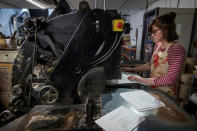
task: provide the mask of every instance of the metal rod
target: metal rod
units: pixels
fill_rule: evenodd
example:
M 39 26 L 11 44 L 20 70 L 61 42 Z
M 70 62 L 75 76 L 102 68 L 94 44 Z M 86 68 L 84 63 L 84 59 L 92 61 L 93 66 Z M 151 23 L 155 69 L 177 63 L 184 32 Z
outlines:
M 14 8 L 20 8 L 20 7 L 13 4 L 7 3 L 9 2 L 1 1 L 0 0 L 0 4 L 2 4 L 6 6 L 8 6 Z
M 106 0 L 104 0 L 104 12 L 106 9 Z
M 32 61 L 31 76 L 30 83 L 29 95 L 28 104 L 28 108 L 29 108 L 31 101 L 31 93 L 32 89 L 33 75 L 35 61 L 35 57 L 37 49 L 37 20 L 36 18 L 34 22 L 35 26 L 35 37 L 34 48 L 33 52 Z
M 12 94 L 11 90 L 10 92 L 8 91 L 6 92 L 0 92 L 0 94 Z

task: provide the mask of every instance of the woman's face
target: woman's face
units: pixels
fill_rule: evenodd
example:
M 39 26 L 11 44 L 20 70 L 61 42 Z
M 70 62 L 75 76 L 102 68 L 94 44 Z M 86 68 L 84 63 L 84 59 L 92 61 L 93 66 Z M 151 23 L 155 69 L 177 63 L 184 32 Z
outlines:
M 151 38 L 153 39 L 154 43 L 157 43 L 162 41 L 163 37 L 163 31 L 159 28 L 158 27 L 153 25 L 152 27 Z

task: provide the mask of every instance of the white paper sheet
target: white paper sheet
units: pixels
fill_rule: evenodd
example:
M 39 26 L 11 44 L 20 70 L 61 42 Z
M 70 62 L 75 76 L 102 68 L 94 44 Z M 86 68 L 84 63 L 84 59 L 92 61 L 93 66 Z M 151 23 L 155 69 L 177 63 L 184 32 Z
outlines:
M 106 83 L 110 85 L 113 84 L 126 84 L 139 83 L 143 85 L 147 85 L 148 84 L 138 82 L 138 81 L 133 80 L 132 82 L 132 80 L 128 80 L 128 77 L 132 75 L 138 75 L 136 74 L 130 74 L 122 73 L 122 78 L 120 79 L 107 80 Z
M 108 131 L 130 131 L 136 127 L 139 124 L 143 121 L 145 120 L 145 118 L 138 115 L 131 110 L 128 109 L 122 106 L 119 107 L 111 112 L 107 114 L 95 121 L 95 122 L 105 130 Z
M 147 110 L 155 108 L 157 108 L 165 106 L 165 104 L 151 95 L 147 92 L 143 90 L 136 90 L 136 91 L 121 93 L 120 92 L 120 96 L 124 98 L 127 102 L 131 104 L 131 106 L 135 108 L 136 110 L 141 111 Z

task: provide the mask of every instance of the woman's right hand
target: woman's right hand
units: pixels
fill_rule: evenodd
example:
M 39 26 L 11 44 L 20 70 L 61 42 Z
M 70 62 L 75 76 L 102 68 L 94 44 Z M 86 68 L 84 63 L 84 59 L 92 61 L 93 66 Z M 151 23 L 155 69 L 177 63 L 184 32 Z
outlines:
M 121 71 L 131 71 L 132 68 L 128 67 L 123 67 L 122 66 Z

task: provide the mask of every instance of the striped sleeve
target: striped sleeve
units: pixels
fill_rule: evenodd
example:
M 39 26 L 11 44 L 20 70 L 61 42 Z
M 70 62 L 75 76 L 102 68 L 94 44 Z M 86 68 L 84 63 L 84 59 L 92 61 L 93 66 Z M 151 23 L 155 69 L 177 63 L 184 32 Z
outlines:
M 178 44 L 171 46 L 168 51 L 168 57 L 167 55 L 169 62 L 168 60 L 169 67 L 168 72 L 165 76 L 161 77 L 155 79 L 154 82 L 155 86 L 174 86 L 179 77 L 181 73 L 182 68 L 185 60 L 186 55 L 186 51 L 185 51 L 184 47 L 179 44 Z

